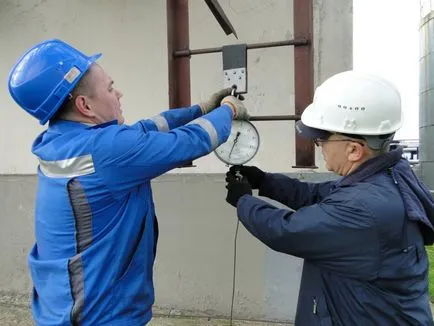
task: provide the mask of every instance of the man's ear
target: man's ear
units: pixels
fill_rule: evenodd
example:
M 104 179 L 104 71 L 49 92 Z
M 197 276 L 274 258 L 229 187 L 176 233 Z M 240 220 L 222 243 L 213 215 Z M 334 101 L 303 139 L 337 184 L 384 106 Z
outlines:
M 93 113 L 89 104 L 88 101 L 87 97 L 83 95 L 78 95 L 75 99 L 75 105 L 78 111 L 83 115 L 87 117 L 93 117 Z
M 355 142 L 350 142 L 347 148 L 348 154 L 348 160 L 352 162 L 356 162 L 360 160 L 363 157 L 365 148 L 364 147 L 362 144 Z

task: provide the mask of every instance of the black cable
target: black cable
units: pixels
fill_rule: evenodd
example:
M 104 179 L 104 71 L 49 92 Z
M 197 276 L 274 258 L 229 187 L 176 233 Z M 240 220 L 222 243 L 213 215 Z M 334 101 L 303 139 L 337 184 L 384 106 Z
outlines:
M 236 275 L 237 246 L 237 238 L 239 226 L 239 220 L 237 217 L 236 232 L 235 230 L 234 245 L 234 251 L 233 270 L 233 275 L 232 294 L 231 304 L 230 319 L 230 326 L 232 326 L 233 314 L 234 301 L 235 295 Z

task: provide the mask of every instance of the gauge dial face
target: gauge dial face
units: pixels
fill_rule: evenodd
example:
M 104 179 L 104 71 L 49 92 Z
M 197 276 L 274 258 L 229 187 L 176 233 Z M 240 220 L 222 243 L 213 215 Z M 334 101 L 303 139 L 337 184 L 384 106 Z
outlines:
M 229 136 L 227 141 L 218 147 L 214 152 L 218 158 L 227 164 L 232 165 L 239 165 L 244 164 L 252 159 L 256 154 L 259 148 L 260 139 L 258 131 L 253 124 L 248 121 L 240 120 L 233 120 L 230 136 Z

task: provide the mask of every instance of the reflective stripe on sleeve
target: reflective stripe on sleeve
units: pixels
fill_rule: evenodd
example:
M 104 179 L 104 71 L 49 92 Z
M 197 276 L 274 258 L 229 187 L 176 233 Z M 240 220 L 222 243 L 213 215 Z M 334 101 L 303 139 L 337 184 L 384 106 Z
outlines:
M 149 119 L 154 122 L 154 123 L 157 127 L 158 131 L 162 132 L 166 132 L 169 131 L 169 125 L 167 120 L 161 115 L 158 115 L 151 118 Z
M 216 130 L 212 123 L 208 120 L 203 118 L 199 118 L 194 120 L 187 124 L 187 125 L 192 124 L 196 124 L 202 127 L 208 134 L 210 138 L 212 150 L 213 150 L 218 147 L 219 143 L 218 135 Z

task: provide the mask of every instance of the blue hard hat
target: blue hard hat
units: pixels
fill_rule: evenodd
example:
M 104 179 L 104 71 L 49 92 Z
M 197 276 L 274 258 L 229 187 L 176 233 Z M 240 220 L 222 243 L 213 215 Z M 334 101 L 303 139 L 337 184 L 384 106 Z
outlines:
M 89 57 L 79 51 L 61 40 L 53 39 L 45 41 L 34 46 L 30 49 L 19 59 L 10 72 L 8 84 L 10 94 L 17 104 L 30 114 L 39 120 L 42 126 L 53 116 L 73 89 L 89 68 L 91 64 L 101 57 L 100 53 Z

